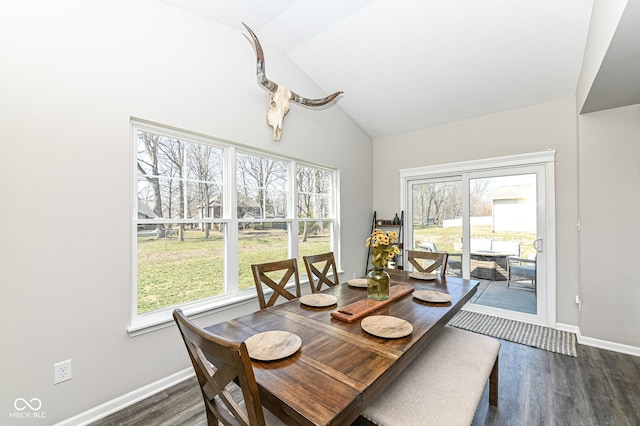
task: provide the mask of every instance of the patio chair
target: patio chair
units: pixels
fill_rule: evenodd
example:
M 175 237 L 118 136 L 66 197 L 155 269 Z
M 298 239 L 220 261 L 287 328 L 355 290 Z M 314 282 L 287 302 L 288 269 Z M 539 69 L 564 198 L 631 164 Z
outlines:
M 507 273 L 508 277 L 507 286 L 509 287 L 512 281 L 530 280 L 534 290 L 537 290 L 536 285 L 537 272 L 536 267 L 536 261 L 535 256 L 533 259 L 514 256 L 507 256 Z

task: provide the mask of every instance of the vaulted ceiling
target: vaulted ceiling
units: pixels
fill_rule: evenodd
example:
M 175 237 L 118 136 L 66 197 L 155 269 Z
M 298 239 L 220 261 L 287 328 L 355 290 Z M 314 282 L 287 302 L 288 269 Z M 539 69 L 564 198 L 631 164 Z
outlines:
M 581 111 L 582 113 L 586 113 L 636 104 L 640 104 L 640 0 L 629 0 L 594 81 Z
M 185 9 L 238 29 L 239 35 L 246 32 L 240 22 L 251 26 L 265 48 L 268 78 L 279 82 L 278 76 L 269 73 L 269 49 L 279 49 L 301 68 L 327 94 L 340 90 L 346 92 L 337 102 L 373 139 L 567 97 L 575 95 L 588 32 L 593 0 L 307 0 L 160 0 L 174 6 Z

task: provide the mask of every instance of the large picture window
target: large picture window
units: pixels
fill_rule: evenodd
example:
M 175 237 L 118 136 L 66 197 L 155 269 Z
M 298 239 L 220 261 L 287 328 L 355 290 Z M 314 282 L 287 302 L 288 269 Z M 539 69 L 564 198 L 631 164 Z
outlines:
M 133 167 L 135 176 L 134 225 L 135 230 L 134 289 L 134 319 L 169 312 L 177 306 L 198 310 L 205 310 L 240 297 L 251 297 L 256 295 L 250 265 L 293 257 L 302 262 L 302 256 L 330 251 L 337 247 L 336 203 L 337 171 L 289 158 L 279 157 L 227 143 L 132 120 L 132 139 L 136 154 Z

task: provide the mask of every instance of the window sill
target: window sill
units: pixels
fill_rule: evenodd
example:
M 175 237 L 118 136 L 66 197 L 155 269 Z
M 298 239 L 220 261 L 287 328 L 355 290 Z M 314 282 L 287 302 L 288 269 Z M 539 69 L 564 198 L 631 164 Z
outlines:
M 253 292 L 243 292 L 232 296 L 205 301 L 200 303 L 168 308 L 163 310 L 141 315 L 133 319 L 127 330 L 129 337 L 133 337 L 176 325 L 173 318 L 173 311 L 178 308 L 182 310 L 189 318 L 194 319 L 211 314 L 213 311 L 220 312 L 242 306 L 256 303 L 257 295 Z
M 258 305 L 256 292 L 248 290 L 226 297 L 221 297 L 214 300 L 209 300 L 187 305 L 173 307 L 147 314 L 141 315 L 133 319 L 127 329 L 129 337 L 134 337 L 169 327 L 174 326 L 173 311 L 178 308 L 182 310 L 190 319 L 194 319 L 208 315 L 252 304 Z M 302 295 L 310 291 L 308 281 L 301 279 L 301 289 Z M 273 291 L 265 291 L 265 296 L 269 296 Z M 295 288 L 292 283 L 285 288 Z

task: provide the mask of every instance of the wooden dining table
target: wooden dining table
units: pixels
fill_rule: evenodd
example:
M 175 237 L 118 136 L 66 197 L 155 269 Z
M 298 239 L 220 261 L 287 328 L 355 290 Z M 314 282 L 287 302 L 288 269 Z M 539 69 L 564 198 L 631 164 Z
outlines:
M 434 303 L 418 300 L 410 292 L 368 315 L 388 315 L 403 319 L 412 325 L 413 331 L 406 337 L 388 339 L 374 336 L 361 328 L 361 318 L 350 323 L 332 317 L 331 313 L 368 297 L 366 288 L 351 287 L 347 282 L 327 289 L 321 293 L 335 295 L 338 303 L 328 307 L 309 307 L 296 299 L 228 321 L 205 327 L 208 331 L 231 340 L 244 341 L 258 333 L 277 330 L 293 333 L 300 337 L 302 342 L 300 349 L 290 356 L 272 361 L 251 361 L 264 407 L 288 424 L 323 425 L 333 424 L 348 425 L 355 421 L 367 406 L 385 391 L 387 387 L 429 344 L 442 328 L 470 299 L 477 290 L 478 281 L 451 277 L 422 280 L 411 278 L 408 272 L 400 270 L 388 270 L 392 285 L 408 285 L 417 290 L 435 290 L 448 293 L 451 297 L 451 302 Z

